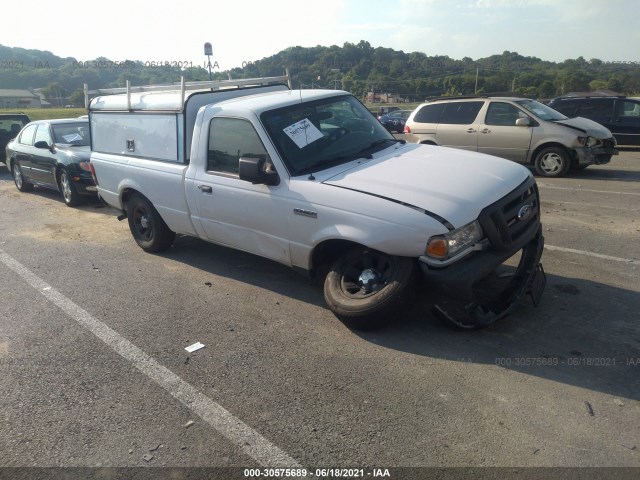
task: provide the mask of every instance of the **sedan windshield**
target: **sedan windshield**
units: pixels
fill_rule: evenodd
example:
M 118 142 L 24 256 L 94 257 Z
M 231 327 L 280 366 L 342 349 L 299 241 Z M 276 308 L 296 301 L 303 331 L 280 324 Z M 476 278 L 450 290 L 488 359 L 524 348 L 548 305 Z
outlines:
M 75 146 L 89 146 L 89 127 L 88 122 L 77 122 L 75 123 L 67 123 L 53 124 L 51 125 L 55 144 L 67 144 Z
M 524 108 L 540 119 L 548 121 L 564 120 L 569 118 L 557 111 L 537 101 L 533 100 L 519 100 L 515 102 Z
M 391 145 L 397 141 L 360 102 L 350 95 L 335 97 L 292 105 L 263 113 L 261 118 L 272 140 L 293 176 L 317 171 L 360 158 L 371 158 L 372 154 Z

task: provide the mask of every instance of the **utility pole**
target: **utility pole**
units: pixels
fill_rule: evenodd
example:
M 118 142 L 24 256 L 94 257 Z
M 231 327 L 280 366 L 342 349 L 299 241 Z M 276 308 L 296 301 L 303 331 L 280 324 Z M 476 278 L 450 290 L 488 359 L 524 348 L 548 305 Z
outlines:
M 477 94 L 478 86 L 479 68 L 480 67 L 477 67 L 476 74 L 475 85 L 474 94 Z

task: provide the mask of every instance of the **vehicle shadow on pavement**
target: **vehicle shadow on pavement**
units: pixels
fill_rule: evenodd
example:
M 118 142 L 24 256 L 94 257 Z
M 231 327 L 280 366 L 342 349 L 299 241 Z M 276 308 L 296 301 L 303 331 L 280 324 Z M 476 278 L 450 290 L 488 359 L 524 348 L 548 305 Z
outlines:
M 455 331 L 442 324 L 430 311 L 435 298 L 423 297 L 408 311 L 401 322 L 373 332 L 350 331 L 345 327 L 345 335 L 352 334 L 383 347 L 435 359 L 492 365 L 566 384 L 628 398 L 640 400 L 640 294 L 591 281 L 547 274 L 547 286 L 539 306 L 535 308 L 528 299 L 512 314 L 486 329 L 473 331 Z M 191 237 L 179 236 L 173 249 L 161 255 L 213 274 L 249 284 L 300 301 L 326 309 L 320 281 L 310 279 L 293 271 L 289 267 L 243 252 L 214 245 Z
M 363 338 L 388 348 L 423 356 L 454 361 L 493 365 L 565 384 L 640 401 L 640 293 L 586 280 L 547 274 L 547 286 L 537 309 L 527 300 L 512 314 L 486 329 L 473 331 L 454 331 L 435 319 L 429 312 L 431 304 L 429 299 L 423 299 L 408 313 L 406 321 L 377 332 L 358 334 Z
M 230 248 L 213 244 L 193 237 L 178 235 L 174 243 L 174 247 L 165 252 L 154 254 L 179 262 L 215 275 L 228 278 L 255 286 L 314 305 L 324 307 L 322 292 L 317 281 L 286 266 L 262 257 Z
M 84 211 L 104 214 L 110 216 L 117 215 L 117 212 L 100 201 L 97 195 L 83 197 L 82 202 L 80 205 L 71 208 Z M 65 204 L 62 194 L 52 189 L 41 187 L 36 185 L 32 191 L 28 192 L 19 192 L 15 190 L 15 195 L 30 195 L 55 202 L 60 204 L 60 208 L 64 209 L 69 208 Z

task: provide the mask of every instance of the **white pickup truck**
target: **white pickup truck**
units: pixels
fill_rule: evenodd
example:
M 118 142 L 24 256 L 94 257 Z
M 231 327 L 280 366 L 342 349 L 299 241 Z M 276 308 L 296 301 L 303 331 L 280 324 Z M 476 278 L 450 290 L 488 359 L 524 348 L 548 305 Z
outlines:
M 487 155 L 427 145 L 408 144 L 393 137 L 359 101 L 347 92 L 332 90 L 290 90 L 287 76 L 217 82 L 203 82 L 94 91 L 89 107 L 92 142 L 91 160 L 101 199 L 122 212 L 118 219 L 127 218 L 134 239 L 144 251 L 159 252 L 172 246 L 177 232 L 265 257 L 315 275 L 324 274 L 324 296 L 329 309 L 350 328 L 371 329 L 398 319 L 417 292 L 434 292 L 434 312 L 447 323 L 463 329 L 481 328 L 510 313 L 528 294 L 537 304 L 546 283 L 540 262 L 543 246 L 538 189 L 529 170 L 515 163 Z

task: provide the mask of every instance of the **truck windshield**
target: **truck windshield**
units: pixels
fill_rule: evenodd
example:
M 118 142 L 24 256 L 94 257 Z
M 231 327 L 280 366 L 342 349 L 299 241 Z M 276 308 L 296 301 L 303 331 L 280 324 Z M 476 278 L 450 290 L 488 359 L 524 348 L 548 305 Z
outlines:
M 350 94 L 324 99 L 300 103 L 262 113 L 261 118 L 272 140 L 293 176 L 321 170 L 359 158 L 370 158 L 372 154 L 391 145 L 396 140 L 366 108 Z
M 553 109 L 537 101 L 533 100 L 519 100 L 515 102 L 517 103 L 530 112 L 542 120 L 550 121 L 563 120 L 567 119 L 568 117 Z

